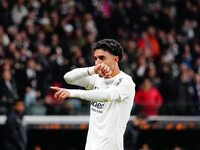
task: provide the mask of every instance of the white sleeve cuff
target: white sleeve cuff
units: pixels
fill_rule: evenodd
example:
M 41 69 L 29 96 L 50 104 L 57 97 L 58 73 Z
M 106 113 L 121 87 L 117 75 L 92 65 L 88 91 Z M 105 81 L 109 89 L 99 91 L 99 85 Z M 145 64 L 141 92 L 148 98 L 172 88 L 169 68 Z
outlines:
M 70 94 L 69 97 L 74 98 L 72 97 L 80 98 L 79 92 L 76 91 L 78 90 L 69 89 L 71 90 L 67 89 Z
M 97 73 L 95 73 L 95 68 L 94 70 L 95 66 L 91 66 L 93 67 L 88 67 L 88 71 L 87 69 L 88 73 L 88 75 L 91 76 Z

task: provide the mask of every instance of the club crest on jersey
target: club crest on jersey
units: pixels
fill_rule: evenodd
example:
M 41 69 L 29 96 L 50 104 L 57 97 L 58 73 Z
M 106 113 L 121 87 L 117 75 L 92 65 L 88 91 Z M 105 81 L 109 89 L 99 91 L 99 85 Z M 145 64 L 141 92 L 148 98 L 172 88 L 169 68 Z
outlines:
M 121 78 L 113 84 L 116 86 L 118 86 L 121 82 L 123 78 Z

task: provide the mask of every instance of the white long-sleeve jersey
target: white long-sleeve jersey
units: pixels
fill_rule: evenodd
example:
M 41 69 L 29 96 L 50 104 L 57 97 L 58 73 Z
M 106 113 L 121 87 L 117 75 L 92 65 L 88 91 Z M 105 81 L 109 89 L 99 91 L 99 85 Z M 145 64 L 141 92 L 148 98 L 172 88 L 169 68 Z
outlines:
M 121 71 L 119 74 L 112 78 L 108 79 L 101 77 L 94 72 L 94 67 L 87 68 L 81 68 L 75 69 L 65 74 L 64 78 L 67 83 L 76 85 L 84 87 L 89 90 L 72 90 L 66 89 L 70 92 L 70 97 L 74 97 L 83 99 L 89 101 L 91 101 L 89 127 L 85 149 L 86 150 L 123 150 L 123 136 L 127 123 L 129 119 L 131 110 L 133 103 L 135 92 L 135 85 L 130 76 Z

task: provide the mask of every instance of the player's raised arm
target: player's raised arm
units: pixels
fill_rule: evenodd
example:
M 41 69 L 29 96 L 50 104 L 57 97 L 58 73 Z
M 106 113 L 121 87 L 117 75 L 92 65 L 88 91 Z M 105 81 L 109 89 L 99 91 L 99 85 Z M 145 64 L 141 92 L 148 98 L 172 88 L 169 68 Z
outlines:
M 88 89 L 92 89 L 94 84 L 95 84 L 95 77 L 92 75 L 99 74 L 101 77 L 110 78 L 112 74 L 110 67 L 103 63 L 97 65 L 96 66 L 84 68 L 78 68 L 66 73 L 64 76 L 65 81 L 70 84 L 76 85 L 84 87 Z
M 93 75 L 95 74 L 94 67 L 94 66 L 92 67 L 78 68 L 68 72 L 64 75 L 64 80 L 69 84 L 77 85 L 80 86 L 84 87 L 88 89 L 92 88 L 93 84 L 94 86 L 95 81 L 95 77 Z

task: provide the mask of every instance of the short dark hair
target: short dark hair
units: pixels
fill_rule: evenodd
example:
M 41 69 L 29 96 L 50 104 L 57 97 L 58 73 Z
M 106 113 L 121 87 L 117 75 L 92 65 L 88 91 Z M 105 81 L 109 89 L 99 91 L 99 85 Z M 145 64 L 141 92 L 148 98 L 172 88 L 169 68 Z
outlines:
M 119 57 L 119 61 L 122 59 L 123 55 L 123 49 L 120 44 L 120 43 L 113 39 L 103 39 L 99 41 L 94 45 L 93 49 L 94 51 L 98 49 L 101 49 L 105 51 L 108 51 L 109 53 Z
M 16 99 L 13 101 L 13 105 L 15 105 L 19 103 L 20 102 L 24 103 L 24 101 L 20 99 Z

